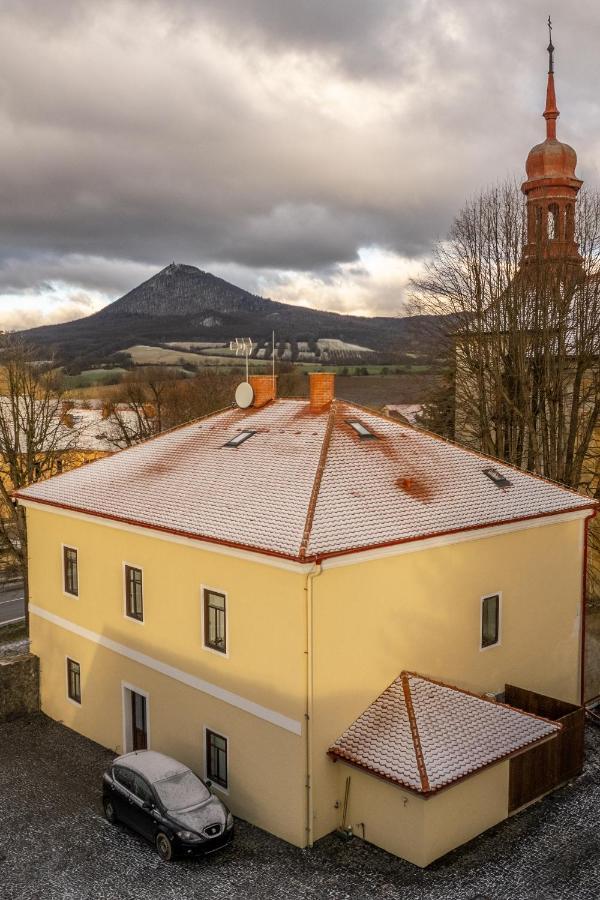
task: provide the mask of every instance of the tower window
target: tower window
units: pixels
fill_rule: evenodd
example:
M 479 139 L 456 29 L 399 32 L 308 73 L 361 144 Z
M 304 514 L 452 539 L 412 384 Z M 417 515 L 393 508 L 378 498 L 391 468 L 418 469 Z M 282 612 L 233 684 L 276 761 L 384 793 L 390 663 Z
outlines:
M 547 222 L 548 230 L 548 240 L 555 240 L 559 238 L 559 208 L 557 204 L 553 203 L 548 206 L 548 218 Z

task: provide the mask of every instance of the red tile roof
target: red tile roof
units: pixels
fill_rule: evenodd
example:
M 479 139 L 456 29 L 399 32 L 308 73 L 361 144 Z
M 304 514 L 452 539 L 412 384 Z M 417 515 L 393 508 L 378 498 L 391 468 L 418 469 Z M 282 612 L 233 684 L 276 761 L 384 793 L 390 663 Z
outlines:
M 459 447 L 433 435 L 346 402 L 334 401 L 328 410 L 312 413 L 306 400 L 280 399 L 259 409 L 229 409 L 178 428 L 102 460 L 18 491 L 18 497 L 160 530 L 300 560 L 321 558 L 373 547 L 591 507 L 593 501 L 574 492 Z M 510 481 L 510 486 L 498 488 L 483 472 L 491 464 Z M 224 448 L 228 440 L 244 429 L 257 432 L 236 449 Z M 375 437 L 360 437 L 347 421 L 356 419 Z
M 557 734 L 561 728 L 559 724 L 413 673 L 403 672 L 367 709 L 329 749 L 329 755 L 351 763 L 385 779 L 423 794 L 431 793 L 533 744 Z

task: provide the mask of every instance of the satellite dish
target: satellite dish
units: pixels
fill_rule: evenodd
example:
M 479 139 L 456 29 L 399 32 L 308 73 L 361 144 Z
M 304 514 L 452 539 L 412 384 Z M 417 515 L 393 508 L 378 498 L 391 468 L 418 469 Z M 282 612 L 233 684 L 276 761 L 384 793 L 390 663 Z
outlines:
M 235 401 L 238 407 L 244 409 L 250 407 L 254 398 L 254 392 L 252 386 L 247 382 L 241 382 L 238 386 L 235 393 Z

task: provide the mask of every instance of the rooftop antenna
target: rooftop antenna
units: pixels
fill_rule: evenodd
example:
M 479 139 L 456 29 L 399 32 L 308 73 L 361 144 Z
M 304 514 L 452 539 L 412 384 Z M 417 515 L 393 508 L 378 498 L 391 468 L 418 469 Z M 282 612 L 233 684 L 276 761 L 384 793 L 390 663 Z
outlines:
M 237 357 L 244 354 L 245 360 L 245 366 L 246 382 L 248 382 L 249 372 L 249 356 L 253 348 L 253 343 L 251 337 L 246 338 L 235 338 L 235 340 L 230 342 L 230 349 L 235 351 L 236 358 Z
M 272 382 L 273 396 L 275 396 L 275 336 L 275 332 L 273 329 L 272 336 Z
M 549 67 L 548 74 L 554 74 L 554 58 L 553 60 L 554 48 L 552 41 L 552 24 L 550 14 L 548 17 L 549 43 L 547 50 L 549 55 Z

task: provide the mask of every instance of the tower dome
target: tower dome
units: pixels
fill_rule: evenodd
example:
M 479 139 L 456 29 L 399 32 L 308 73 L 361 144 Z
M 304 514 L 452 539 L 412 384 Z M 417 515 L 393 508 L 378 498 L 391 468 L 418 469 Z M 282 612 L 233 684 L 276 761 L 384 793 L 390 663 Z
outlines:
M 552 43 L 551 24 L 549 19 L 550 41 L 548 48 L 549 60 L 545 109 L 543 115 L 546 121 L 546 139 L 532 148 L 527 157 L 526 166 L 527 179 L 521 187 L 527 199 L 527 233 L 523 256 L 523 263 L 538 262 L 542 259 L 558 259 L 579 264 L 581 259 L 575 237 L 575 202 L 582 183 L 576 175 L 577 154 L 571 146 L 558 140 L 556 136 L 556 124 L 559 114 L 557 107 L 554 80 L 554 47 Z

